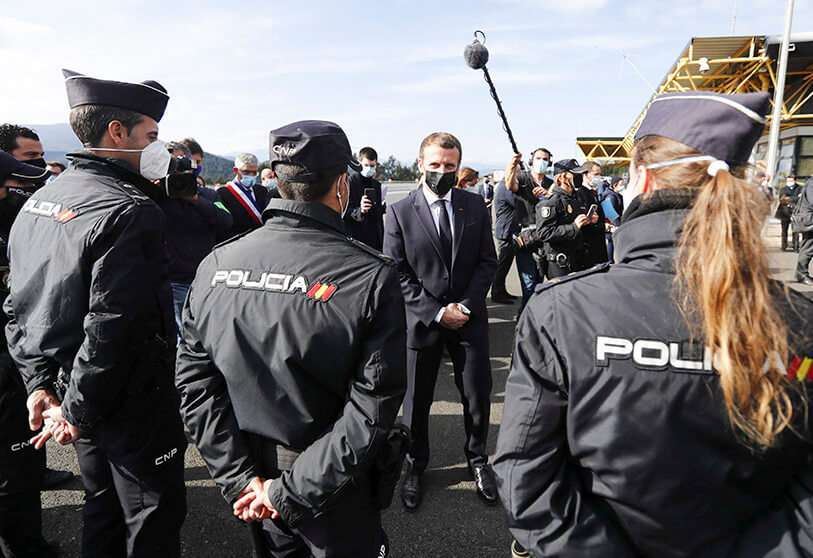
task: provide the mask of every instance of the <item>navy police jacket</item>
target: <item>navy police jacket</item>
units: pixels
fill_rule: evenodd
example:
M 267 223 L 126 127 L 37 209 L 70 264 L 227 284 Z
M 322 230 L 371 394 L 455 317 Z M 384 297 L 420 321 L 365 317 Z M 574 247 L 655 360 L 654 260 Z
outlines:
M 346 236 L 340 215 L 322 204 L 272 199 L 265 211 L 263 227 L 217 247 L 201 263 L 184 307 L 182 339 L 177 353 L 176 384 L 181 396 L 181 411 L 187 428 L 226 500 L 233 501 L 254 476 L 262 474 L 262 465 L 252 453 L 254 439 L 302 453 L 271 487 L 269 498 L 289 526 L 319 515 L 331 506 L 342 505 L 345 489 L 368 479 L 378 452 L 383 448 L 406 391 L 406 343 L 404 306 L 395 265 L 380 253 Z
M 703 343 L 691 343 L 688 328 L 672 298 L 676 238 L 692 199 L 684 192 L 633 202 L 616 234 L 616 265 L 606 264 L 539 287 L 520 318 L 494 467 L 512 533 L 534 556 L 555 557 L 799 557 L 813 554 L 813 470 L 811 466 L 810 419 L 799 402 L 795 432 L 785 431 L 774 448 L 761 453 L 747 448 L 732 430 L 726 414 L 718 379 Z M 810 328 L 813 304 L 800 296 L 777 289 L 776 295 L 793 336 L 790 343 L 796 355 L 813 356 Z

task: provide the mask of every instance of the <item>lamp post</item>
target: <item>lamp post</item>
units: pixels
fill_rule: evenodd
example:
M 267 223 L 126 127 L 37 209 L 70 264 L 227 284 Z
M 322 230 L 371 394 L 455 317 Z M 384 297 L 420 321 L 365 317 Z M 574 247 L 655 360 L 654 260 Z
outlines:
M 768 158 L 766 169 L 769 176 L 773 179 L 777 170 L 779 137 L 787 67 L 787 63 L 794 5 L 794 0 L 788 0 L 786 10 L 785 29 L 779 53 L 779 65 L 775 90 L 774 101 L 768 147 Z

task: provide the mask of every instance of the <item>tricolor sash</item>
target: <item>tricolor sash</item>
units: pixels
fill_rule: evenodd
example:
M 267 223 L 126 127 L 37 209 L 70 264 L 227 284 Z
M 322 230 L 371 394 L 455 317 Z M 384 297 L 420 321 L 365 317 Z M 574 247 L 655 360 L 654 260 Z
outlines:
M 258 224 L 262 225 L 262 218 L 260 213 L 252 201 L 242 189 L 231 181 L 225 185 L 246 211 Z

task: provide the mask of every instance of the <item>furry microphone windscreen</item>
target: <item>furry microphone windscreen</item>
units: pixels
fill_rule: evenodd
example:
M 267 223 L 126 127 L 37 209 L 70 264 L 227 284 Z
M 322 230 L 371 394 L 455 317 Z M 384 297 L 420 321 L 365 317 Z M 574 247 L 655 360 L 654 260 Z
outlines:
M 473 69 L 478 70 L 485 67 L 489 59 L 489 52 L 483 44 L 478 41 L 475 41 L 465 48 L 464 55 L 467 65 Z

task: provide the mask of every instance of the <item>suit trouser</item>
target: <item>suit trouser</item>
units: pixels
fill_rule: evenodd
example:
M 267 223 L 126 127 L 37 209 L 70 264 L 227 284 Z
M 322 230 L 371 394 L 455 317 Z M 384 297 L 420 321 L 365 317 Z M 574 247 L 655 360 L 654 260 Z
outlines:
M 797 278 L 809 276 L 809 266 L 812 259 L 813 261 L 813 232 L 802 233 L 802 240 L 797 263 L 797 268 L 796 272 Z
M 781 220 L 781 246 L 784 251 L 788 246 L 788 233 L 790 233 L 790 242 L 791 248 L 795 251 L 799 251 L 799 235 L 792 229 L 790 220 Z
M 412 432 L 413 442 L 407 458 L 414 472 L 421 474 L 429 463 L 429 418 L 431 405 L 434 399 L 434 391 L 444 347 L 448 350 L 453 364 L 455 381 L 462 399 L 466 440 L 464 451 L 470 466 L 483 465 L 488 461 L 486 445 L 489 426 L 492 381 L 487 336 L 480 344 L 461 341 L 459 335 L 452 331 L 442 331 L 439 340 L 433 345 L 418 349 L 408 348 L 407 357 L 408 384 L 404 405 L 404 419 Z
M 506 279 L 514 259 L 514 249 L 510 240 L 497 239 L 498 254 L 497 259 L 497 268 L 491 290 L 491 297 L 499 297 L 507 294 L 506 284 Z
M 83 513 L 82 558 L 148 558 L 162 557 L 171 558 L 180 556 L 180 532 L 186 513 L 183 450 L 156 467 L 136 467 L 125 464 L 119 459 L 111 460 L 105 448 L 94 436 L 77 440 L 75 446 L 86 495 Z M 150 454 L 135 457 L 152 465 L 156 457 Z M 118 434 L 124 439 L 131 433 L 123 431 Z

